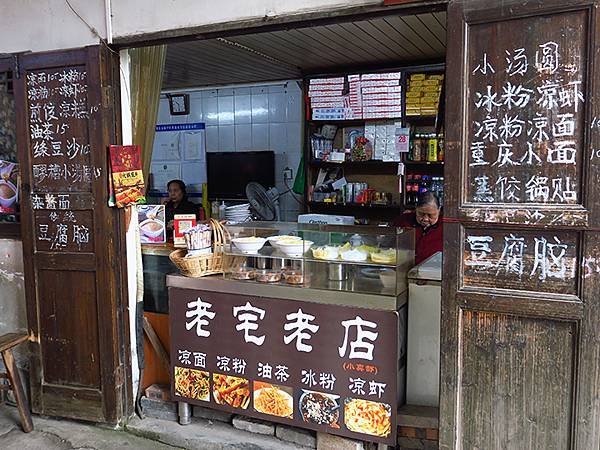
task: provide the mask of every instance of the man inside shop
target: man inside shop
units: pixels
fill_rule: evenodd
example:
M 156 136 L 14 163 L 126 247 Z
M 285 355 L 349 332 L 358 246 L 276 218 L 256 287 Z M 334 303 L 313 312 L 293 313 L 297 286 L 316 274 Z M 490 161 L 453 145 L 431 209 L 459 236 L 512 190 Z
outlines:
M 415 212 L 406 213 L 401 215 L 395 222 L 395 226 L 406 227 L 415 227 L 415 264 L 419 264 L 434 254 L 443 250 L 443 229 L 441 217 L 441 209 L 439 201 L 436 195 L 431 192 L 426 192 L 419 195 L 416 206 Z

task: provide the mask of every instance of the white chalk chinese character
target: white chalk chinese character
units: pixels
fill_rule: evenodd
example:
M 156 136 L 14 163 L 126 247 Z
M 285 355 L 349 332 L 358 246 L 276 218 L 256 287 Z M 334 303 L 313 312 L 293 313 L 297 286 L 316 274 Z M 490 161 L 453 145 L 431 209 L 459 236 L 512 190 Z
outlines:
M 479 72 L 484 75 L 487 75 L 489 70 L 492 74 L 496 72 L 495 71 L 491 64 L 488 62 L 488 58 L 487 53 L 482 54 L 484 55 L 482 60 L 472 72 L 473 76 L 476 72 Z
M 524 242 L 524 237 L 517 237 L 512 234 L 504 237 L 504 248 L 501 256 L 496 266 L 497 268 L 497 275 L 503 266 L 505 273 L 514 273 L 520 276 L 523 274 L 524 269 L 523 258 L 524 250 L 527 246 Z
M 216 358 L 217 360 L 216 365 L 219 370 L 225 372 L 230 372 L 230 365 L 229 367 L 230 362 L 230 358 L 226 356 L 219 356 L 219 354 Z
M 33 147 L 33 158 L 36 158 L 49 157 L 50 155 L 48 146 L 47 141 L 43 140 L 36 140 Z
M 79 250 L 81 250 L 82 245 L 88 244 L 90 236 L 89 230 L 86 226 L 74 224 L 73 227 L 73 242 L 77 245 Z
M 258 376 L 263 378 L 270 379 L 272 378 L 272 367 L 270 364 L 266 363 L 259 362 L 257 368 Z
M 291 334 L 284 336 L 284 343 L 288 345 L 295 340 L 296 342 L 296 350 L 304 352 L 312 352 L 312 346 L 303 342 L 303 341 L 312 338 L 311 334 L 304 331 L 308 331 L 314 334 L 319 330 L 320 326 L 315 324 L 310 324 L 316 318 L 312 315 L 304 313 L 300 308 L 298 311 L 294 313 L 287 314 L 285 318 L 289 321 L 284 326 L 284 331 L 289 331 L 294 330 Z
M 526 191 L 527 201 L 534 202 L 538 201 L 541 202 L 547 202 L 549 198 L 549 188 L 547 184 L 548 178 L 542 176 L 534 175 L 526 182 Z
M 213 319 L 217 313 L 208 310 L 212 308 L 212 303 L 204 302 L 199 296 L 197 300 L 187 303 L 186 319 L 193 319 L 189 322 L 186 321 L 186 330 L 190 330 L 195 327 L 197 336 L 202 337 L 209 337 L 211 333 L 209 330 L 204 330 L 203 327 L 208 325 L 209 321 L 204 318 Z
M 275 378 L 279 381 L 283 383 L 287 381 L 288 380 L 290 376 L 288 371 L 288 367 L 284 365 L 277 365 L 275 368 Z
M 559 99 L 561 108 L 573 106 L 576 114 L 579 110 L 579 103 L 584 103 L 584 96 L 580 89 L 581 81 L 571 81 L 565 86 L 561 87 L 559 94 Z
M 58 208 L 63 210 L 71 208 L 70 207 L 70 196 L 67 194 L 58 194 Z
M 59 219 L 59 216 L 57 212 L 56 211 L 52 211 L 49 215 L 50 220 L 54 223 L 55 222 Z
M 554 42 L 550 41 L 539 45 L 540 49 L 536 51 L 535 60 L 535 66 L 538 71 L 550 74 L 554 74 L 558 70 L 560 57 L 558 44 Z
M 38 224 L 38 240 L 43 241 L 51 241 L 51 238 L 48 236 L 49 226 L 48 224 Z
M 505 114 L 502 120 L 501 124 L 498 128 L 500 133 L 500 137 L 504 140 L 508 140 L 512 138 L 519 138 L 522 134 L 525 123 L 523 120 L 520 120 L 518 115 L 513 116 L 509 116 Z
M 376 382 L 372 380 L 372 381 L 369 382 L 369 395 L 375 396 L 375 395 L 379 398 L 381 398 L 385 391 L 386 385 L 386 383 Z
M 320 373 L 319 380 L 319 384 L 323 389 L 333 391 L 335 386 L 336 377 L 331 373 Z
M 492 86 L 488 85 L 485 93 L 476 92 L 475 95 L 476 99 L 475 100 L 475 106 L 478 108 L 483 108 L 490 112 L 491 112 L 493 108 L 501 106 L 501 103 L 497 100 L 498 95 L 496 92 L 492 92 Z
M 356 329 L 356 339 L 350 343 L 350 352 L 348 356 L 349 359 L 364 359 L 372 361 L 373 359 L 374 343 L 380 333 L 373 331 L 367 331 L 362 328 L 364 327 L 376 330 L 378 325 L 374 322 L 364 320 L 361 316 L 356 316 L 354 319 L 342 321 L 341 325 L 345 328 L 343 344 L 338 349 L 339 357 L 345 357 L 347 350 L 350 331 L 351 326 Z M 365 340 L 372 341 L 367 343 Z
M 56 234 L 53 241 L 51 245 L 51 249 L 57 249 L 66 247 L 68 243 L 68 225 L 60 223 L 56 227 Z
M 513 145 L 507 143 L 504 141 L 498 145 L 498 156 L 496 161 L 491 165 L 501 167 L 506 166 L 511 166 L 520 165 L 520 163 L 516 161 L 512 160 L 513 153 L 512 150 Z
M 62 151 L 62 143 L 59 141 L 53 141 L 51 142 L 52 152 L 52 156 L 64 156 L 63 152 Z
M 38 184 L 41 184 L 48 176 L 48 166 L 45 164 L 33 164 L 32 167 L 32 171 L 34 179 Z
M 496 182 L 496 185 L 499 186 L 499 198 L 501 202 L 519 202 L 520 200 L 519 195 L 517 191 L 521 191 L 520 185 L 521 181 L 516 179 L 513 175 L 510 179 L 504 176 L 500 176 Z
M 564 114 L 558 114 L 559 121 L 553 125 L 553 137 L 570 137 L 574 136 L 575 128 L 575 124 L 574 115 L 570 113 Z
M 191 352 L 187 350 L 178 350 L 178 359 L 180 363 L 188 365 L 191 365 L 191 359 L 190 361 Z
M 491 189 L 489 183 L 489 177 L 486 175 L 482 175 L 474 178 L 475 190 L 473 197 L 474 202 L 493 202 L 494 200 Z
M 365 386 L 366 381 L 360 378 L 349 378 L 349 389 L 353 394 L 358 395 L 365 395 L 364 384 Z
M 537 87 L 537 90 L 540 95 L 536 103 L 542 107 L 548 109 L 553 109 L 558 107 L 559 91 L 559 87 L 558 83 L 549 80 L 545 80 L 542 85 Z
M 501 99 L 500 104 L 506 106 L 510 110 L 514 107 L 523 109 L 529 102 L 533 94 L 533 90 L 525 88 L 521 85 L 513 85 L 509 80 L 502 88 L 503 93 L 501 94 L 500 99 Z
M 564 259 L 567 249 L 567 244 L 562 244 L 560 240 L 555 235 L 554 242 L 548 241 L 545 237 L 535 238 L 535 255 L 534 266 L 530 274 L 532 277 L 539 270 L 538 278 L 543 281 L 549 278 L 565 279 L 567 272 L 567 267 Z
M 312 369 L 306 370 L 302 369 L 301 374 L 301 382 L 305 385 L 311 388 L 317 385 L 316 378 L 316 374 Z
M 507 67 L 506 71 L 509 76 L 513 76 L 517 74 L 521 75 L 525 75 L 528 69 L 528 60 L 524 48 L 514 49 L 514 54 L 512 54 L 507 50 L 505 50 L 507 56 L 506 57 Z
M 527 149 L 524 155 L 519 161 L 523 164 L 525 164 L 532 165 L 534 160 L 537 160 L 536 164 L 541 164 L 541 159 L 534 151 L 534 147 L 532 143 L 528 142 L 527 143 Z
M 32 209 L 36 210 L 39 209 L 44 209 L 44 201 L 42 197 L 40 195 L 36 194 L 32 194 L 31 197 L 31 203 Z
M 559 141 L 554 143 L 556 145 L 548 150 L 547 161 L 553 164 L 576 164 L 576 156 L 577 150 L 574 141 Z
M 546 130 L 548 127 L 548 119 L 546 116 L 542 116 L 537 113 L 537 117 L 533 118 L 533 120 L 527 122 L 529 126 L 528 130 L 527 135 L 531 137 L 535 141 L 539 143 L 549 140 L 549 136 Z
M 489 140 L 489 142 L 493 142 L 498 139 L 498 135 L 496 131 L 496 127 L 498 119 L 487 116 L 486 119 L 481 122 L 475 121 L 474 124 L 476 128 L 475 135 L 483 140 Z
M 77 222 L 77 221 L 73 212 L 74 211 L 65 211 L 64 215 L 63 216 L 63 220 L 66 222 Z
M 264 335 L 260 336 L 255 336 L 249 333 L 258 329 L 258 320 L 264 319 L 265 315 L 265 310 L 252 306 L 250 302 L 248 302 L 243 306 L 233 307 L 233 315 L 241 322 L 236 325 L 236 331 L 244 331 L 244 339 L 246 343 L 252 343 L 260 347 L 264 343 L 265 337 Z
M 489 236 L 471 236 L 467 236 L 467 242 L 469 246 L 470 253 L 470 257 L 465 261 L 465 265 L 473 267 L 486 268 L 491 267 L 492 263 L 487 259 L 491 252 L 490 244 L 493 242 L 493 238 Z
M 200 352 L 193 352 L 194 362 L 194 366 L 200 368 L 205 368 L 206 366 L 206 353 Z
M 563 187 L 563 178 L 554 178 L 552 181 L 553 192 L 550 200 L 554 201 L 557 199 L 562 202 L 573 203 L 577 202 L 577 192 L 573 188 L 570 177 L 566 177 L 564 181 L 565 181 L 565 186 Z
M 485 152 L 486 148 L 484 142 L 480 141 L 471 143 L 471 154 L 473 162 L 469 164 L 471 167 L 476 166 L 489 165 L 489 162 L 485 161 L 484 156 L 485 158 Z
M 49 209 L 56 209 L 56 196 L 52 194 L 47 193 L 45 196 L 46 208 Z
M 232 366 L 233 370 L 236 374 L 240 374 L 242 375 L 245 373 L 245 369 L 247 365 L 246 361 L 244 359 L 238 358 L 234 358 L 232 361 Z

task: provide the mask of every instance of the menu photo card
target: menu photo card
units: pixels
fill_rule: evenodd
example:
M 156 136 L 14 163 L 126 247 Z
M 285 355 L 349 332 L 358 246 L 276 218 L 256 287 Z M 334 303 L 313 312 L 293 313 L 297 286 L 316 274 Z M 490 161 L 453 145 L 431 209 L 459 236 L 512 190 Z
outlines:
M 166 242 L 165 206 L 166 205 L 136 205 L 138 216 L 138 221 L 140 233 L 140 239 L 142 244 L 157 244 Z
M 183 234 L 185 231 L 195 226 L 197 222 L 196 215 L 194 214 L 175 214 L 174 217 L 174 247 L 180 247 L 185 248 L 187 247 L 184 235 Z

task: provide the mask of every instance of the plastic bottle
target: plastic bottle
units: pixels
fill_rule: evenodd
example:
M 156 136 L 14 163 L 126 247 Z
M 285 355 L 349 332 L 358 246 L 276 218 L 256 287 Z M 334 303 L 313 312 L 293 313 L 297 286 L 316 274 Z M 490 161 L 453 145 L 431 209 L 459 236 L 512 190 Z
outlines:
M 444 161 L 444 150 L 445 144 L 444 137 L 445 136 L 441 135 L 438 138 L 438 146 L 437 161 L 441 162 Z
M 431 134 L 430 136 L 429 134 L 428 144 L 427 161 L 432 162 L 434 162 L 438 160 L 438 140 L 435 134 Z
M 225 220 L 226 216 L 226 206 L 223 200 L 222 202 L 219 206 L 218 212 L 219 218 L 219 220 Z

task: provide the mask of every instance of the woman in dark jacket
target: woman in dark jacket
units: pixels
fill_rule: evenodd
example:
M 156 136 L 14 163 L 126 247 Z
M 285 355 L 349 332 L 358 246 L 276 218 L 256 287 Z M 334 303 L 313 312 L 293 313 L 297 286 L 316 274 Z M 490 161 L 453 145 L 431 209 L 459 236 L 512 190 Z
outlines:
M 173 224 L 174 216 L 178 214 L 195 214 L 198 220 L 199 208 L 195 203 L 189 201 L 187 197 L 186 186 L 183 181 L 175 179 L 168 182 L 167 187 L 169 195 L 169 199 L 165 206 L 165 213 L 167 224 L 167 229 L 172 230 L 173 228 Z

